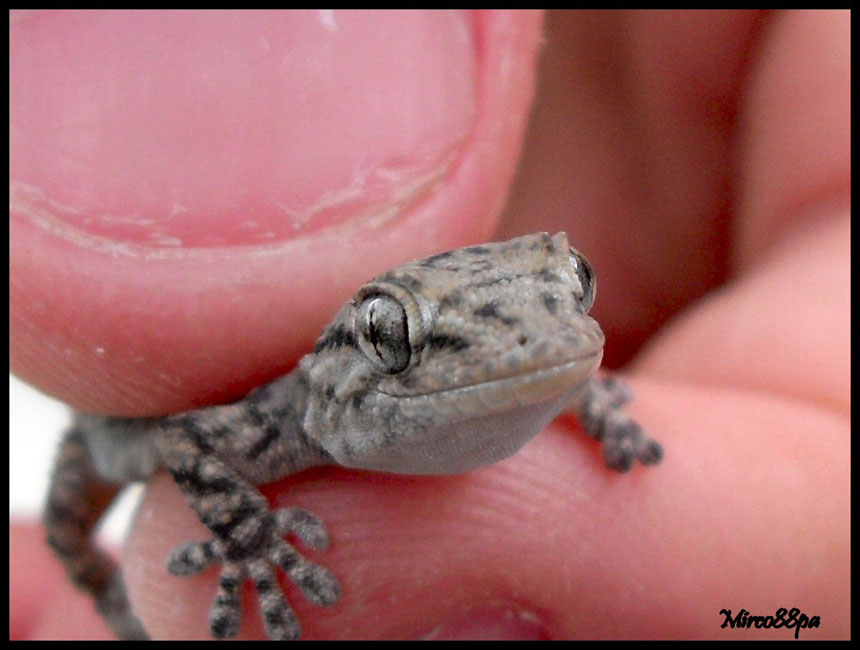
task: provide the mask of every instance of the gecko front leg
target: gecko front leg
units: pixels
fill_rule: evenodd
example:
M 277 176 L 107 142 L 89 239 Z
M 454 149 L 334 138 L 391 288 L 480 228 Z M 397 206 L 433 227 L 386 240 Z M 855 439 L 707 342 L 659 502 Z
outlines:
M 256 588 L 266 629 L 270 638 L 282 640 L 299 638 L 301 627 L 296 615 L 283 596 L 277 580 L 277 570 L 282 569 L 312 603 L 331 606 L 341 594 L 338 582 L 328 570 L 302 557 L 283 537 L 291 533 L 310 548 L 323 549 L 328 546 L 328 537 L 321 523 L 309 512 L 296 508 L 272 509 L 254 484 L 274 480 L 272 473 L 283 476 L 307 467 L 309 453 L 302 454 L 295 430 L 284 431 L 284 419 L 276 424 L 259 400 L 248 400 L 240 404 L 209 409 L 166 419 L 157 441 L 162 460 L 200 519 L 213 533 L 211 540 L 186 543 L 176 548 L 168 560 L 168 570 L 175 575 L 193 575 L 214 564 L 222 564 L 219 585 L 210 613 L 211 633 L 217 638 L 231 638 L 238 633 L 241 620 L 241 590 L 244 580 L 250 579 Z
M 621 407 L 632 399 L 632 391 L 623 381 L 612 376 L 591 377 L 577 401 L 570 409 L 579 417 L 583 426 L 589 434 L 603 443 L 605 463 L 608 467 L 620 472 L 628 471 L 636 459 L 646 465 L 658 464 L 662 458 L 663 452 L 661 445 L 651 438 L 638 423 L 623 411 Z

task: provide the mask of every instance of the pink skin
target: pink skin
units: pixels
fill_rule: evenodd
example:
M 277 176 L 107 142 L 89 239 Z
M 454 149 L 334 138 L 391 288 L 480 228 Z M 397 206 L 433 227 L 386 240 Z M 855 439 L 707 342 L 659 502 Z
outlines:
M 466 476 L 418 479 L 322 468 L 265 488 L 274 504 L 306 506 L 325 520 L 334 542 L 328 553 L 312 555 L 341 578 L 345 597 L 329 610 L 309 605 L 287 587 L 308 637 L 564 638 L 569 637 L 790 638 L 793 630 L 721 630 L 721 607 L 767 615 L 783 605 L 821 616 L 821 628 L 801 631 L 801 639 L 849 637 L 849 148 L 848 13 L 553 13 L 539 69 L 540 16 L 500 12 L 429 19 L 317 15 L 279 22 L 271 17 L 149 16 L 14 15 L 12 25 L 12 368 L 19 376 L 80 408 L 123 414 L 158 414 L 234 396 L 293 365 L 342 299 L 377 271 L 422 254 L 491 237 L 565 228 L 599 271 L 597 317 L 609 335 L 607 356 L 617 364 L 648 342 L 628 371 L 638 397 L 631 410 L 666 446 L 662 466 L 617 477 L 600 466 L 598 445 L 586 440 L 572 419 L 561 419 L 513 458 Z M 168 478 L 152 480 L 124 553 L 131 595 L 147 628 L 158 638 L 204 638 L 216 571 L 187 580 L 166 576 L 163 559 L 175 543 L 207 536 Z M 85 598 L 72 593 L 33 526 L 12 527 L 12 638 L 110 638 Z M 541 86 L 517 179 L 508 193 L 537 73 Z M 326 53 L 354 51 L 330 38 L 355 38 L 364 61 L 325 59 Z M 264 634 L 250 592 L 242 637 Z M 179 204 L 195 218 L 155 220 Z M 295 58 L 275 45 L 294 28 Z M 313 103 L 318 78 L 338 79 Z M 371 89 L 378 114 L 360 115 Z M 84 220 L 104 213 L 133 219 Z M 509 205 L 497 230 L 496 214 L 507 199 Z M 270 73 L 294 58 L 289 74 Z M 314 26 L 321 38 L 301 39 Z

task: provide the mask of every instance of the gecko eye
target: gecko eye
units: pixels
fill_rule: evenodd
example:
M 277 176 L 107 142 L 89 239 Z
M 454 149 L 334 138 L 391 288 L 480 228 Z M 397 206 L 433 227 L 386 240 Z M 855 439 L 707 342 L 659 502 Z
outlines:
M 356 330 L 358 334 L 358 343 L 361 350 L 373 363 L 386 372 L 393 374 L 403 371 L 408 365 L 411 353 L 408 320 L 404 307 L 397 300 L 390 296 L 377 294 L 369 297 L 360 305 L 356 321 Z
M 579 280 L 581 288 L 581 293 L 577 292 L 577 299 L 584 310 L 587 312 L 593 304 L 596 293 L 596 278 L 589 262 L 580 252 L 573 248 L 569 248 L 570 255 L 569 259 Z

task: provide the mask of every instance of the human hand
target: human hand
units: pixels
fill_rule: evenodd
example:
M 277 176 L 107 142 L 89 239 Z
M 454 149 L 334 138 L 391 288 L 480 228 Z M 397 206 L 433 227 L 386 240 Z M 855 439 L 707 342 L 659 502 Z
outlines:
M 576 585 L 567 635 L 608 637 L 787 638 L 792 629 L 722 630 L 721 608 L 767 617 L 783 606 L 821 617 L 820 629 L 800 631 L 800 638 L 847 638 L 849 616 L 849 502 L 850 414 L 849 335 L 850 181 L 848 13 L 634 12 L 551 17 L 541 91 L 501 236 L 531 229 L 536 214 L 546 230 L 565 229 L 597 268 L 598 290 L 594 313 L 606 332 L 609 363 L 623 361 L 645 341 L 646 347 L 626 370 L 637 397 L 629 408 L 664 444 L 667 457 L 640 488 L 620 480 L 603 487 L 589 476 L 586 503 L 600 502 L 599 512 L 582 513 L 582 506 L 557 509 L 547 520 L 559 522 L 567 511 L 585 519 L 545 556 L 556 559 L 580 539 L 590 553 L 602 542 L 599 566 L 590 576 L 588 562 L 572 560 L 571 576 L 558 577 L 554 583 Z M 546 495 L 562 492 L 567 476 L 559 471 Z M 617 514 L 632 498 L 644 512 Z
M 791 605 L 822 617 L 822 627 L 801 636 L 847 637 L 848 585 L 847 200 L 847 21 L 838 14 L 669 14 L 553 15 L 542 79 L 572 86 L 543 85 L 520 176 L 498 237 L 564 228 L 597 269 L 600 287 L 595 313 L 624 358 L 679 308 L 685 317 L 650 346 L 632 369 L 638 399 L 630 409 L 664 444 L 668 455 L 662 467 L 616 478 L 600 467 L 597 447 L 558 422 L 512 459 L 464 477 L 404 478 L 326 469 L 295 477 L 266 489 L 275 504 L 305 506 L 324 520 L 335 542 L 320 560 L 341 579 L 345 597 L 334 609 L 317 609 L 292 597 L 307 637 L 514 636 L 724 636 L 718 609 L 744 607 L 758 615 Z M 69 236 L 69 217 L 12 183 L 12 359 L 15 372 L 82 409 L 135 415 L 165 413 L 233 397 L 291 367 L 342 299 L 372 274 L 407 259 L 490 237 L 518 156 L 540 36 L 536 15 L 500 12 L 465 21 L 474 41 L 458 48 L 462 19 L 413 19 L 420 63 L 403 55 L 410 31 L 379 19 L 350 29 L 350 17 L 320 16 L 324 30 L 307 48 L 356 39 L 368 60 L 365 78 L 351 69 L 334 89 L 372 85 L 378 111 L 364 117 L 347 91 L 310 103 L 286 72 L 276 86 L 235 84 L 288 54 L 258 40 L 233 70 L 211 49 L 188 70 L 172 70 L 203 42 L 225 43 L 225 53 L 243 52 L 230 35 L 261 32 L 261 25 L 201 23 L 162 44 L 163 63 L 96 51 L 97 62 L 142 63 L 111 89 L 125 97 L 145 79 L 174 79 L 140 108 L 123 101 L 89 121 L 82 120 L 78 78 L 57 90 L 56 67 L 39 60 L 23 73 L 48 76 L 27 107 L 78 118 L 70 123 L 12 113 L 12 177 L 62 203 L 146 218 L 177 204 L 196 218 L 152 227 L 96 220 L 82 230 L 124 238 L 126 250 Z M 169 479 L 151 481 L 126 551 L 127 576 L 135 608 L 154 637 L 205 637 L 215 574 L 180 580 L 165 574 L 165 557 L 200 526 Z M 273 246 L 207 246 L 224 231 L 244 244 L 281 224 L 271 210 L 287 197 L 308 213 L 337 197 L 337 210 L 285 221 L 301 235 Z M 161 26 L 129 26 L 114 37 L 134 45 L 164 33 Z M 71 606 L 43 613 L 31 636 L 76 617 Z M 238 124 L 264 125 L 235 139 L 204 137 Z M 241 172 L 260 159 L 285 166 L 281 174 L 258 168 L 250 179 Z M 299 141 L 303 157 L 278 156 L 271 149 Z M 258 615 L 249 613 L 242 634 L 262 637 Z M 157 255 L 127 247 L 158 235 Z M 692 302 L 728 277 L 732 283 L 707 302 Z M 350 171 L 373 190 L 353 198 Z M 240 225 L 259 214 L 270 221 L 250 233 Z M 378 87 L 380 67 L 398 82 L 384 92 Z M 45 86 L 70 103 L 37 101 Z M 271 187 L 271 197 L 247 192 L 258 182 Z M 60 165 L 46 164 L 44 151 L 60 151 Z M 164 244 L 179 236 L 199 249 Z M 421 83 L 406 87 L 404 79 L 427 72 Z M 449 99 L 422 113 L 440 92 Z M 376 218 L 394 204 L 396 216 Z M 323 77 L 340 68 L 332 58 Z M 11 35 L 29 33 L 18 21 Z M 631 54 L 606 49 L 621 43 Z

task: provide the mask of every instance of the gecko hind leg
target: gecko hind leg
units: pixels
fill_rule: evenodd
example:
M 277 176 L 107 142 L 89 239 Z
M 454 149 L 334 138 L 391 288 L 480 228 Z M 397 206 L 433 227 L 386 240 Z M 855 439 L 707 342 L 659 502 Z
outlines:
M 93 532 L 102 515 L 122 487 L 99 476 L 91 457 L 82 430 L 72 427 L 61 443 L 43 514 L 48 543 L 61 560 L 73 583 L 93 596 L 98 610 L 121 639 L 149 639 L 138 619 L 132 613 L 120 569 L 111 557 L 94 544 Z

